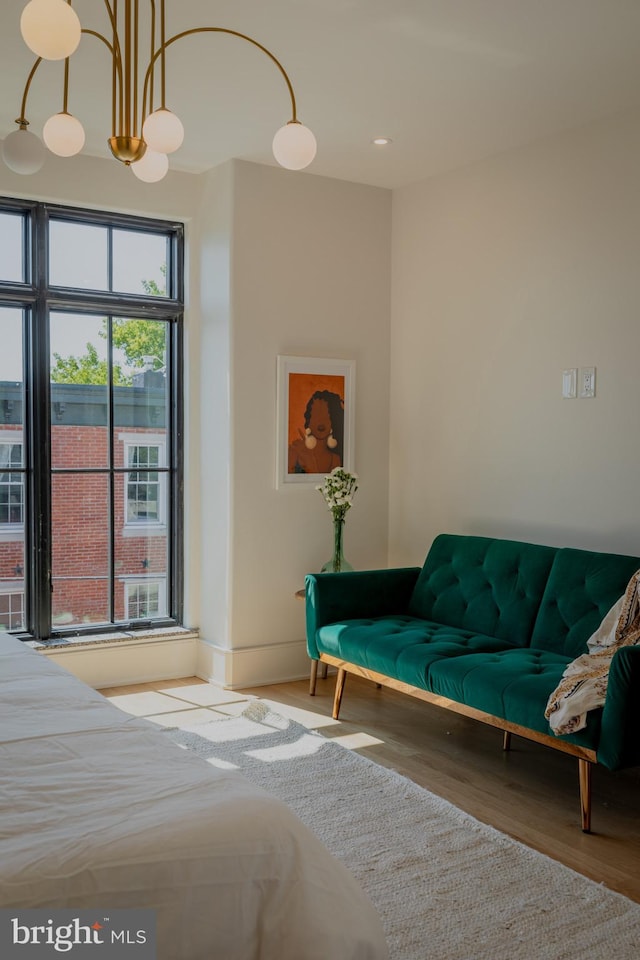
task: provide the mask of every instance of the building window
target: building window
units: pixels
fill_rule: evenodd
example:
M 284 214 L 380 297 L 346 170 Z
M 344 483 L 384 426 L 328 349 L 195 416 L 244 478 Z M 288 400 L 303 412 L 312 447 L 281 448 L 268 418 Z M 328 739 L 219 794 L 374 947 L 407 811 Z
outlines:
M 166 525 L 164 475 L 160 470 L 164 465 L 164 443 L 126 443 L 126 461 L 128 468 L 126 488 L 126 523 L 131 525 L 148 524 Z
M 164 604 L 164 583 L 159 581 L 149 581 L 130 582 L 125 585 L 126 594 L 125 603 L 126 618 L 131 620 L 152 619 L 162 615 Z
M 7 525 L 22 525 L 24 518 L 24 502 L 22 464 L 22 442 L 0 442 L 0 525 L 6 528 Z
M 159 460 L 159 446 L 138 444 L 128 449 L 128 462 L 129 470 L 127 484 L 127 523 L 150 522 L 158 523 L 161 519 L 160 502 L 160 476 L 158 472 Z
M 24 625 L 24 593 L 21 591 L 3 593 L 0 588 L 0 629 L 8 631 L 19 631 L 23 629 Z
M 0 593 L 11 609 L 0 615 L 19 621 L 24 634 L 42 639 L 112 630 L 115 626 L 137 620 L 154 621 L 159 625 L 182 622 L 182 416 L 183 228 L 179 224 L 0 198 L 0 529 L 0 577 L 22 576 L 26 587 L 20 611 Z

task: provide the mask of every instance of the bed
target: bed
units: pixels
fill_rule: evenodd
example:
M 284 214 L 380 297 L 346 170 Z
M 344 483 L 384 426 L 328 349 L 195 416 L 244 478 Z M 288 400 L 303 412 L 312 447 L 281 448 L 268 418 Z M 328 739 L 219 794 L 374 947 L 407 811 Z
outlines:
M 5 633 L 0 638 L 0 907 L 146 908 L 156 910 L 158 960 L 384 960 L 388 954 L 378 916 L 355 880 L 286 806 L 233 771 L 221 770 L 179 747 L 147 721 L 130 717 L 58 665 Z

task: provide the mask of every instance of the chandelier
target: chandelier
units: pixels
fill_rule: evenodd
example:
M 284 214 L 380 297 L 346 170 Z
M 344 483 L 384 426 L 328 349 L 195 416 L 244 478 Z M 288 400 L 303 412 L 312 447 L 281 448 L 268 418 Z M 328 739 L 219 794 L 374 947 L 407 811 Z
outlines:
M 111 135 L 108 142 L 112 155 L 130 168 L 140 181 L 151 182 L 161 181 L 169 168 L 168 155 L 181 147 L 185 131 L 180 120 L 166 105 L 165 65 L 168 48 L 178 41 L 195 34 L 213 33 L 224 34 L 248 42 L 267 56 L 279 71 L 286 85 L 291 103 L 292 118 L 275 133 L 272 147 L 275 158 L 282 167 L 298 171 L 309 165 L 317 152 L 314 134 L 297 119 L 296 102 L 292 84 L 282 64 L 269 50 L 253 38 L 234 30 L 210 26 L 187 29 L 167 38 L 165 31 L 165 0 L 148 0 L 148 21 L 143 24 L 138 10 L 143 0 L 103 0 L 108 22 L 106 36 L 92 29 L 82 27 L 70 0 L 30 0 L 23 10 L 20 25 L 24 41 L 37 58 L 26 81 L 16 129 L 4 139 L 3 158 L 8 167 L 16 173 L 29 174 L 37 172 L 45 162 L 45 146 L 57 156 L 68 157 L 80 153 L 86 138 L 81 122 L 68 111 L 69 81 L 69 59 L 78 46 L 82 34 L 94 36 L 107 47 L 111 60 Z M 48 119 L 43 128 L 43 142 L 28 129 L 29 122 L 26 118 L 27 101 L 32 81 L 43 60 L 64 60 L 63 109 Z

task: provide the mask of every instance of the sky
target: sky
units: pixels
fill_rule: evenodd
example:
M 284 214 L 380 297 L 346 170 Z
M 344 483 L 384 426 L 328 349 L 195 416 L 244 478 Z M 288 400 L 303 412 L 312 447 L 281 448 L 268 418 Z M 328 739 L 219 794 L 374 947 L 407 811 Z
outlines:
M 107 231 L 104 227 L 61 221 L 51 221 L 50 242 L 50 279 L 53 284 L 90 289 L 107 290 Z M 162 289 L 164 282 L 160 267 L 166 260 L 166 246 L 164 237 L 115 229 L 113 237 L 113 290 L 126 293 L 144 293 L 143 280 L 155 280 Z M 64 356 L 85 354 L 87 341 L 93 342 L 101 357 L 106 357 L 106 341 L 97 335 L 102 326 L 101 317 L 57 313 L 51 317 L 51 350 Z M 11 307 L 0 307 L 0 380 L 22 381 L 22 310 Z M 20 282 L 23 278 L 21 217 L 0 213 L 0 279 Z

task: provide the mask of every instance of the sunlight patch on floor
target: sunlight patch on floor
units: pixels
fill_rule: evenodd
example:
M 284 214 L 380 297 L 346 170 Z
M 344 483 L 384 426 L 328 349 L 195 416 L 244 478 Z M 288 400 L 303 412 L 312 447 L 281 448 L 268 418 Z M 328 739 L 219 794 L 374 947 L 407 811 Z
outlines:
M 107 698 L 110 702 L 127 713 L 137 717 L 173 712 L 185 706 L 171 696 L 168 696 L 161 692 L 151 691 L 144 691 L 112 696 Z
M 267 737 L 272 735 L 273 729 L 265 727 L 260 723 L 242 717 L 239 722 L 234 718 L 217 716 L 217 718 L 212 717 L 212 722 L 204 724 L 196 724 L 192 725 L 181 724 L 180 729 L 186 732 L 194 733 L 204 740 L 214 743 L 224 743 L 256 737 Z
M 268 763 L 308 756 L 315 754 L 326 745 L 326 741 L 312 734 L 305 734 L 293 743 L 284 744 L 274 747 L 246 751 L 246 755 Z
M 162 693 L 191 704 L 203 707 L 233 703 L 250 699 L 248 696 L 226 690 L 209 683 L 196 683 L 192 684 L 183 684 L 179 686 L 163 688 Z
M 308 729 L 317 729 L 339 725 L 340 721 L 333 718 L 313 711 L 291 706 L 271 699 L 264 698 L 260 698 L 260 702 L 268 705 L 275 713 L 289 718 L 304 726 Z
M 227 719 L 229 715 L 212 709 L 191 708 L 170 713 L 151 715 L 144 717 L 149 721 L 163 727 L 175 727 L 182 728 L 186 726 L 192 727 L 197 724 L 202 724 L 217 720 Z
M 331 741 L 336 743 L 350 750 L 356 750 L 365 748 L 371 746 L 380 745 L 385 742 L 364 732 L 354 733 L 331 737 Z
M 213 757 L 211 758 L 206 758 L 206 762 L 215 767 L 220 769 L 227 770 L 240 770 L 240 767 L 234 763 Z

